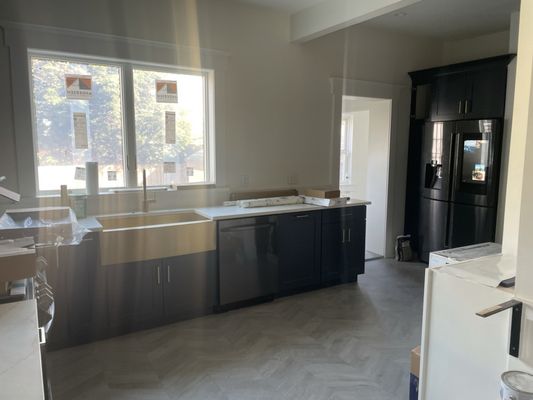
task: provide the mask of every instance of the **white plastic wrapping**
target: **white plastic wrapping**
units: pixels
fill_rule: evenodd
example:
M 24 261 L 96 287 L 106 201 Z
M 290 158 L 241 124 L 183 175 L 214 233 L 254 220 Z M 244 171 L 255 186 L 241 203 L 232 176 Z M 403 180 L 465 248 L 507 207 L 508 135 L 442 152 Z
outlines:
M 48 208 L 20 209 L 7 210 L 0 218 L 0 238 L 34 237 L 36 243 L 52 243 L 58 245 L 75 245 L 80 243 L 85 235 L 90 231 L 78 223 L 77 219 L 73 211 L 67 207 L 46 207 Z

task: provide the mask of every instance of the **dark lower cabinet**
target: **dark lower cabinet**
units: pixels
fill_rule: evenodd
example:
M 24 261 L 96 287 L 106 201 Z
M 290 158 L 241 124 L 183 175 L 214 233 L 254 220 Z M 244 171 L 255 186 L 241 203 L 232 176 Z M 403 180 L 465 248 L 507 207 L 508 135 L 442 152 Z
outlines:
M 271 298 L 277 295 L 287 295 L 328 285 L 356 281 L 358 274 L 364 273 L 366 205 L 343 208 L 302 212 L 234 221 L 228 226 L 221 224 L 219 228 L 218 252 L 214 251 L 164 259 L 106 266 L 99 265 L 98 252 L 99 234 L 90 234 L 78 246 L 63 246 L 38 250 L 49 262 L 47 273 L 55 294 L 56 313 L 49 341 L 52 349 L 84 343 L 208 314 L 221 305 L 219 293 L 222 286 L 218 264 L 223 257 L 232 280 L 231 290 L 234 296 L 247 295 L 250 291 L 250 284 L 254 287 L 266 287 Z
M 216 304 L 217 282 L 215 252 L 208 252 L 189 255 L 163 260 L 163 291 L 164 321 L 171 322 L 191 318 L 211 313 Z
M 279 276 L 280 282 L 279 287 L 280 295 L 285 295 L 300 291 L 317 287 L 320 283 L 320 233 L 321 213 L 317 211 L 305 213 L 286 214 L 278 216 L 278 233 L 277 231 L 279 262 Z
M 216 300 L 216 285 L 217 281 L 216 270 L 215 252 L 207 252 L 188 255 L 165 259 L 108 266 L 104 267 L 107 271 L 107 295 L 109 322 L 109 335 L 111 336 L 148 328 L 168 323 L 211 313 Z
M 107 326 L 107 316 L 105 300 L 105 280 L 97 267 L 98 259 L 98 236 L 92 233 L 85 236 L 78 245 L 67 245 L 56 247 L 46 247 L 38 249 L 38 255 L 44 257 L 47 263 L 46 271 L 48 283 L 52 289 L 54 297 L 54 320 L 48 337 L 48 348 L 54 349 L 86 343 L 104 337 Z
M 107 292 L 109 327 L 109 332 L 111 336 L 155 326 L 161 320 L 163 307 L 162 286 L 162 268 L 160 260 L 139 262 L 106 266 Z
M 364 273 L 365 243 L 366 217 L 366 206 L 360 206 L 347 208 L 327 210 L 323 211 L 322 234 L 322 248 L 321 279 L 323 284 L 328 285 L 340 283 L 352 282 L 357 280 L 357 275 Z

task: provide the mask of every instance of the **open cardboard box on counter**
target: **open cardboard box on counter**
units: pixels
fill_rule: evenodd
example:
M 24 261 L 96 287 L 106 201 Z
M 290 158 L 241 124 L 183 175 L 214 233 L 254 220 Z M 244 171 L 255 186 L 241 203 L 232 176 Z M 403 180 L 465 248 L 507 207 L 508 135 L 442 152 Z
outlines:
M 36 272 L 36 255 L 32 237 L 12 240 L 4 240 L 0 241 L 0 292 L 6 291 L 6 283 L 35 276 Z

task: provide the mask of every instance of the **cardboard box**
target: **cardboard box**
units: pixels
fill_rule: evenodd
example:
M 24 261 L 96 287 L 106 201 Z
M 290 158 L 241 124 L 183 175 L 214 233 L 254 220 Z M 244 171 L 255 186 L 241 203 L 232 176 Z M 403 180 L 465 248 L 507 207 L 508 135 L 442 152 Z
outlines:
M 24 252 L 17 254 L 0 254 L 0 282 L 8 282 L 32 277 L 36 275 L 36 259 L 35 250 Z
M 320 198 L 324 198 L 328 199 L 339 198 L 340 196 L 340 190 L 336 189 L 306 189 L 302 192 L 306 196 Z
M 416 375 L 414 376 L 419 377 L 420 369 L 420 346 L 416 346 L 411 352 L 411 374 Z
M 420 346 L 418 346 L 411 351 L 411 362 L 410 379 L 409 400 L 418 400 L 419 377 L 420 369 Z

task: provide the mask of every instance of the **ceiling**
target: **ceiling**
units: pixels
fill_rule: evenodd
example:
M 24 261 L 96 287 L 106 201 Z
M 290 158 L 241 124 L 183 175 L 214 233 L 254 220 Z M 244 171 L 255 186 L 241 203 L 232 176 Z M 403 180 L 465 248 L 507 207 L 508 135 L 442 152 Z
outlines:
M 511 13 L 519 10 L 520 0 L 423 0 L 415 4 L 404 8 L 400 11 L 407 15 L 398 15 L 398 11 L 375 18 L 364 23 L 365 25 L 394 30 L 415 34 L 436 37 L 443 39 L 456 39 L 470 37 L 509 29 Z
M 297 12 L 321 2 L 322 0 L 239 0 L 245 3 L 249 3 L 270 8 L 277 9 L 286 12 L 290 14 Z
M 383 15 L 363 23 L 363 25 L 444 39 L 459 39 L 509 29 L 509 15 L 514 11 L 519 11 L 520 0 L 422 0 L 399 11 Z M 244 2 L 276 9 L 289 13 L 297 12 L 321 2 L 321 0 L 240 0 Z M 407 15 L 397 15 L 401 12 Z

